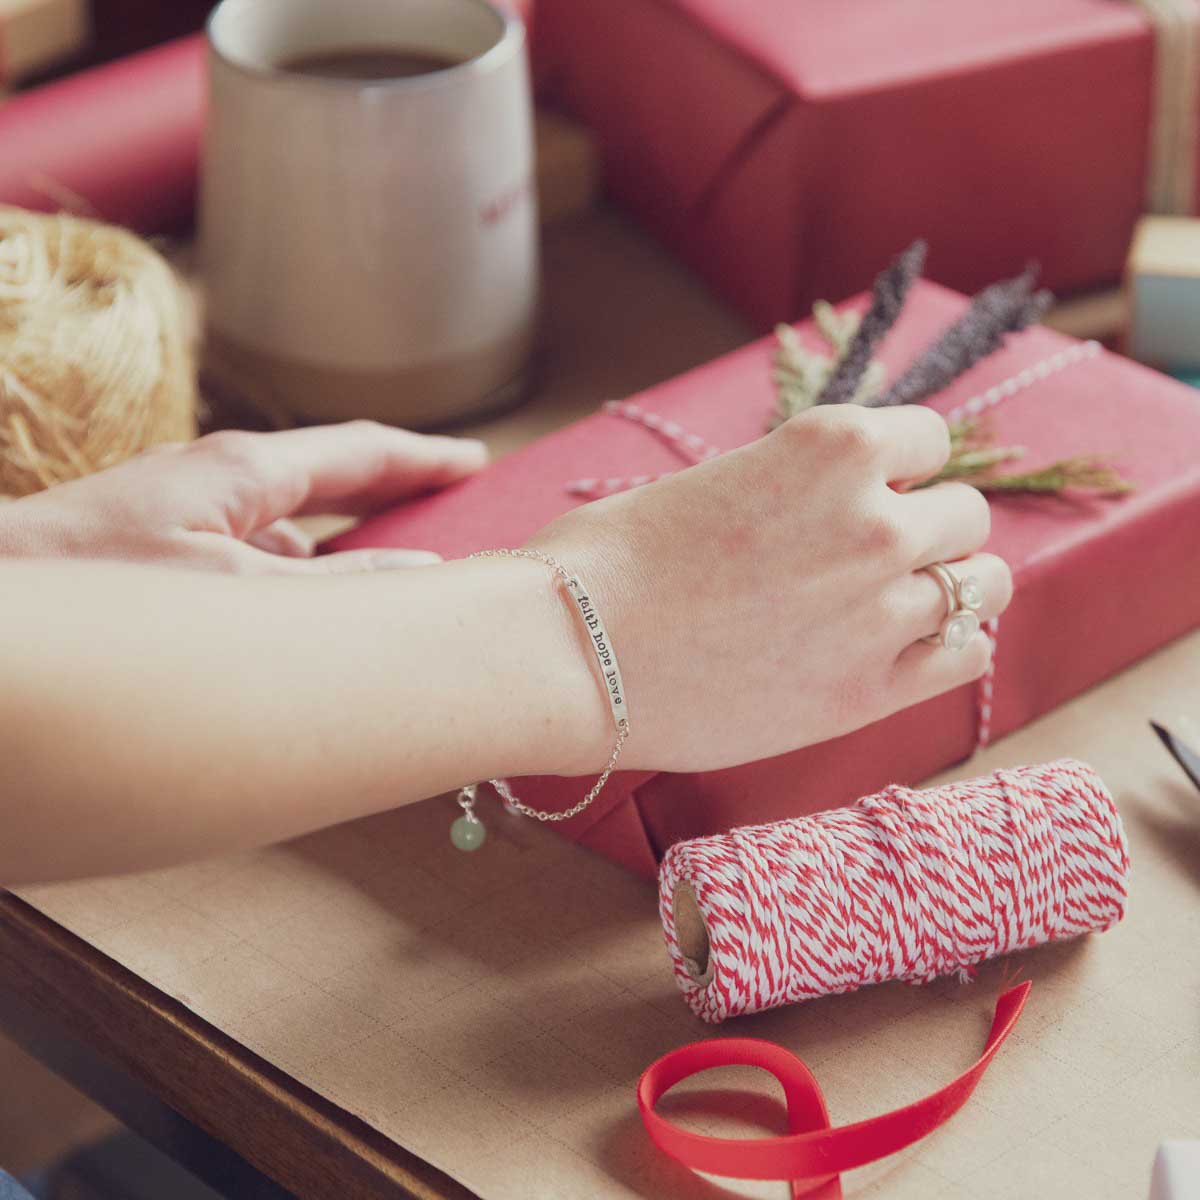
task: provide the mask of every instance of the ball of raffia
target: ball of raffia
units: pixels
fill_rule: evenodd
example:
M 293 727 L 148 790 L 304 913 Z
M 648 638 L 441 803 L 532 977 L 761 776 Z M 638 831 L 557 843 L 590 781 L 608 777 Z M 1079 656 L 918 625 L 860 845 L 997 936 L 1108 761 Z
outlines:
M 125 230 L 69 215 L 43 215 L 0 205 L 0 494 L 16 497 L 117 464 L 156 443 L 189 439 L 195 435 L 196 390 L 190 301 L 171 268 L 151 246 Z

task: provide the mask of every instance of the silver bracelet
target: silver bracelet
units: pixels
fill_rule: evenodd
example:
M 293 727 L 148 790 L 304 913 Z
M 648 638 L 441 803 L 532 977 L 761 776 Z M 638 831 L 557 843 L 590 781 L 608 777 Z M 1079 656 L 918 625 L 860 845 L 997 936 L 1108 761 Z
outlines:
M 624 744 L 631 732 L 626 695 L 616 654 L 612 641 L 586 587 L 578 575 L 569 571 L 555 558 L 535 550 L 519 549 L 494 549 L 475 552 L 468 558 L 522 558 L 545 564 L 555 573 L 574 603 L 584 624 L 597 661 L 615 726 L 615 741 L 607 764 L 587 794 L 574 806 L 562 811 L 539 810 L 526 805 L 515 796 L 505 779 L 494 779 L 489 781 L 508 806 L 523 815 L 544 822 L 560 822 L 578 815 L 591 805 L 604 787 L 616 766 Z M 462 787 L 457 800 L 464 813 L 451 826 L 451 839 L 456 848 L 466 851 L 476 850 L 483 845 L 487 833 L 474 808 L 478 784 Z

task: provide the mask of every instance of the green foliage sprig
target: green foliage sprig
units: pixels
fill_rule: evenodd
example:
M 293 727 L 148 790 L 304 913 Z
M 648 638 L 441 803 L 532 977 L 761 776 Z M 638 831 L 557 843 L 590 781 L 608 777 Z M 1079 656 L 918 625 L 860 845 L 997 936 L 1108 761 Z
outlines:
M 951 422 L 951 455 L 943 469 L 935 477 L 914 486 L 923 487 L 945 480 L 956 480 L 967 483 L 986 493 L 1022 493 L 1060 494 L 1070 491 L 1089 491 L 1097 494 L 1116 495 L 1130 491 L 1133 487 L 1103 457 L 1082 455 L 1060 460 L 1032 471 L 1003 473 L 997 470 L 1002 464 L 1019 460 L 1024 457 L 1027 448 L 1019 446 L 992 446 L 990 433 L 980 421 Z

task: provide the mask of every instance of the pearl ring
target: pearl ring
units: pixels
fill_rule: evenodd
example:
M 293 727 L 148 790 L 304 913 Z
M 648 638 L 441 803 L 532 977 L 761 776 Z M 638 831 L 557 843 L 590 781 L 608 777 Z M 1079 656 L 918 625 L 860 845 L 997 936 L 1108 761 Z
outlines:
M 947 613 L 940 626 L 938 633 L 922 640 L 932 644 L 938 644 L 951 651 L 961 651 L 980 628 L 979 610 L 983 603 L 983 588 L 975 576 L 966 576 L 960 579 L 946 563 L 937 562 L 922 568 L 939 582 L 947 599 Z

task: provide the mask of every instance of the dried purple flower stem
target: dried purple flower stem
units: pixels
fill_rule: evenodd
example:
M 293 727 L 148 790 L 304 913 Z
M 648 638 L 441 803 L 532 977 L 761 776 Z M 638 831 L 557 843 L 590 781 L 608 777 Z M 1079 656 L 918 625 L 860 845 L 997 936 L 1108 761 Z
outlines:
M 908 292 L 923 268 L 928 246 L 923 240 L 917 240 L 901 253 L 874 281 L 871 306 L 864 315 L 853 340 L 817 399 L 818 404 L 844 403 L 855 399 L 861 381 L 872 360 L 875 349 L 896 321 Z
M 886 392 L 868 403 L 874 406 L 889 406 L 919 402 L 944 389 L 970 367 L 999 348 L 1007 334 L 1021 330 L 1041 319 L 1054 299 L 1046 290 L 1034 291 L 1038 268 L 1032 264 L 1021 275 L 989 286 L 976 295 L 966 313 L 943 333 Z

